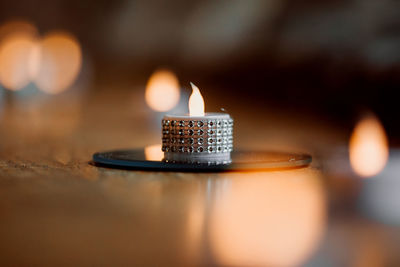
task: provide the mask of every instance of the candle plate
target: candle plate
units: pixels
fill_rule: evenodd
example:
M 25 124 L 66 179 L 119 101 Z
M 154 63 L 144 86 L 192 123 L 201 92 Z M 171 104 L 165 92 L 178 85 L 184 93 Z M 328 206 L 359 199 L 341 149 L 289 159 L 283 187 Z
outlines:
M 232 151 L 231 156 L 232 162 L 223 164 L 209 163 L 184 163 L 166 162 L 161 159 L 156 159 L 150 160 L 146 158 L 144 149 L 134 149 L 130 150 L 119 150 L 96 153 L 93 156 L 94 165 L 114 168 L 140 170 L 161 171 L 175 171 L 198 172 L 213 172 L 236 171 L 245 171 L 266 170 L 299 168 L 308 166 L 312 162 L 312 157 L 306 154 L 302 154 L 268 151 Z

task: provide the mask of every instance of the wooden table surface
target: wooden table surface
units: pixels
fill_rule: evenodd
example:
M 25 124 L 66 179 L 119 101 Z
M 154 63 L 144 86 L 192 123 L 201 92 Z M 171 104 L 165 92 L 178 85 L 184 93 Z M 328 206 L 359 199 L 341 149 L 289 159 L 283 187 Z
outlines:
M 56 96 L 4 94 L 0 112 L 0 265 L 27 266 L 266 266 L 376 266 L 399 263 L 398 229 L 377 223 L 351 211 L 359 182 L 341 182 L 322 171 L 317 155 L 312 166 L 296 170 L 264 172 L 210 173 L 197 174 L 193 173 L 131 171 L 101 168 L 89 164 L 94 152 L 111 149 L 141 147 L 159 142 L 159 114 L 152 112 L 143 102 L 143 90 L 109 90 L 99 88 L 95 90 L 71 92 Z M 242 147 L 277 148 L 305 151 L 315 154 L 318 148 L 333 142 L 340 133 L 333 133 L 329 125 L 276 114 L 248 109 L 245 113 L 239 108 L 232 111 L 235 121 L 235 142 Z M 260 129 L 254 132 L 255 121 Z

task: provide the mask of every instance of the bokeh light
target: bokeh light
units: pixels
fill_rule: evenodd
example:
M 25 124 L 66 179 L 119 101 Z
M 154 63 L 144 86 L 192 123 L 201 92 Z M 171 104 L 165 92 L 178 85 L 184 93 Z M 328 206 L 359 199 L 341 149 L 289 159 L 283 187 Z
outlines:
M 31 51 L 29 55 L 28 62 L 27 61 L 28 73 L 29 75 L 31 80 L 34 80 L 38 73 L 40 67 L 41 61 L 41 46 L 39 41 L 32 43 Z
M 36 27 L 30 22 L 25 20 L 12 20 L 0 25 L 0 41 L 10 35 L 17 34 L 21 34 L 27 36 L 36 36 L 38 35 L 38 31 Z
M 10 90 L 19 90 L 25 87 L 33 80 L 38 88 L 46 93 L 55 94 L 62 92 L 70 86 L 76 79 L 82 64 L 82 52 L 78 41 L 71 34 L 60 32 L 54 32 L 47 35 L 41 40 L 38 37 L 38 31 L 34 25 L 26 21 L 11 21 L 0 26 L 0 83 L 6 88 Z
M 37 31 L 34 25 L 25 21 L 12 21 L 5 24 L 0 27 L 0 83 L 6 88 L 10 90 L 19 90 L 25 87 L 31 80 L 32 76 L 32 72 L 37 66 L 38 62 L 32 62 L 33 57 L 32 56 L 38 43 L 37 36 Z
M 179 101 L 180 95 L 180 91 L 178 79 L 174 73 L 168 70 L 158 70 L 152 74 L 147 84 L 145 95 L 145 100 L 149 107 L 156 111 L 163 112 L 167 111 L 175 107 Z
M 146 160 L 155 161 L 159 161 L 163 159 L 164 155 L 163 150 L 162 152 L 161 146 L 160 144 L 156 144 L 154 145 L 146 146 L 144 151 Z
M 350 162 L 353 169 L 358 175 L 365 177 L 373 176 L 379 173 L 385 166 L 389 156 L 387 136 L 383 127 L 377 118 L 373 116 L 369 116 L 359 121 L 355 128 L 350 139 L 349 150 Z
M 47 35 L 43 38 L 40 44 L 40 52 L 35 50 L 38 55 L 32 55 L 33 60 L 40 57 L 40 66 L 35 78 L 35 82 L 39 89 L 50 94 L 57 94 L 62 92 L 72 85 L 76 79 L 80 71 L 82 63 L 82 54 L 79 42 L 70 34 L 62 32 L 55 32 Z

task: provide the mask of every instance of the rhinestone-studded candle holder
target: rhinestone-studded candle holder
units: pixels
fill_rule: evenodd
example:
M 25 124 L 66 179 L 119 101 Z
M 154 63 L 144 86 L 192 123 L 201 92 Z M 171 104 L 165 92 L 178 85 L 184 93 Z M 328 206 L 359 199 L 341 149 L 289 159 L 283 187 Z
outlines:
M 164 161 L 169 162 L 202 163 L 215 164 L 227 164 L 231 162 L 231 153 L 233 149 L 233 120 L 228 114 L 220 113 L 206 113 L 205 116 L 198 117 L 190 116 L 166 115 L 162 121 L 162 149 L 164 152 Z

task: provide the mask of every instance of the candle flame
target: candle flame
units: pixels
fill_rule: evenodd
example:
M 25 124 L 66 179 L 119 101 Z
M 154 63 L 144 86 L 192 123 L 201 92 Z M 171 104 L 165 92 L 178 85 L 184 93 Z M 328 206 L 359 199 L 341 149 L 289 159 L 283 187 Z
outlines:
M 204 100 L 197 86 L 196 86 L 192 83 L 190 83 L 192 88 L 192 93 L 189 99 L 189 112 L 190 116 L 204 116 L 204 109 L 205 103 L 204 105 Z
M 359 175 L 365 177 L 373 176 L 379 173 L 384 167 L 388 159 L 388 143 L 385 131 L 383 127 L 377 118 L 372 116 L 362 119 L 356 126 L 350 140 L 349 152 L 351 165 L 354 171 Z

